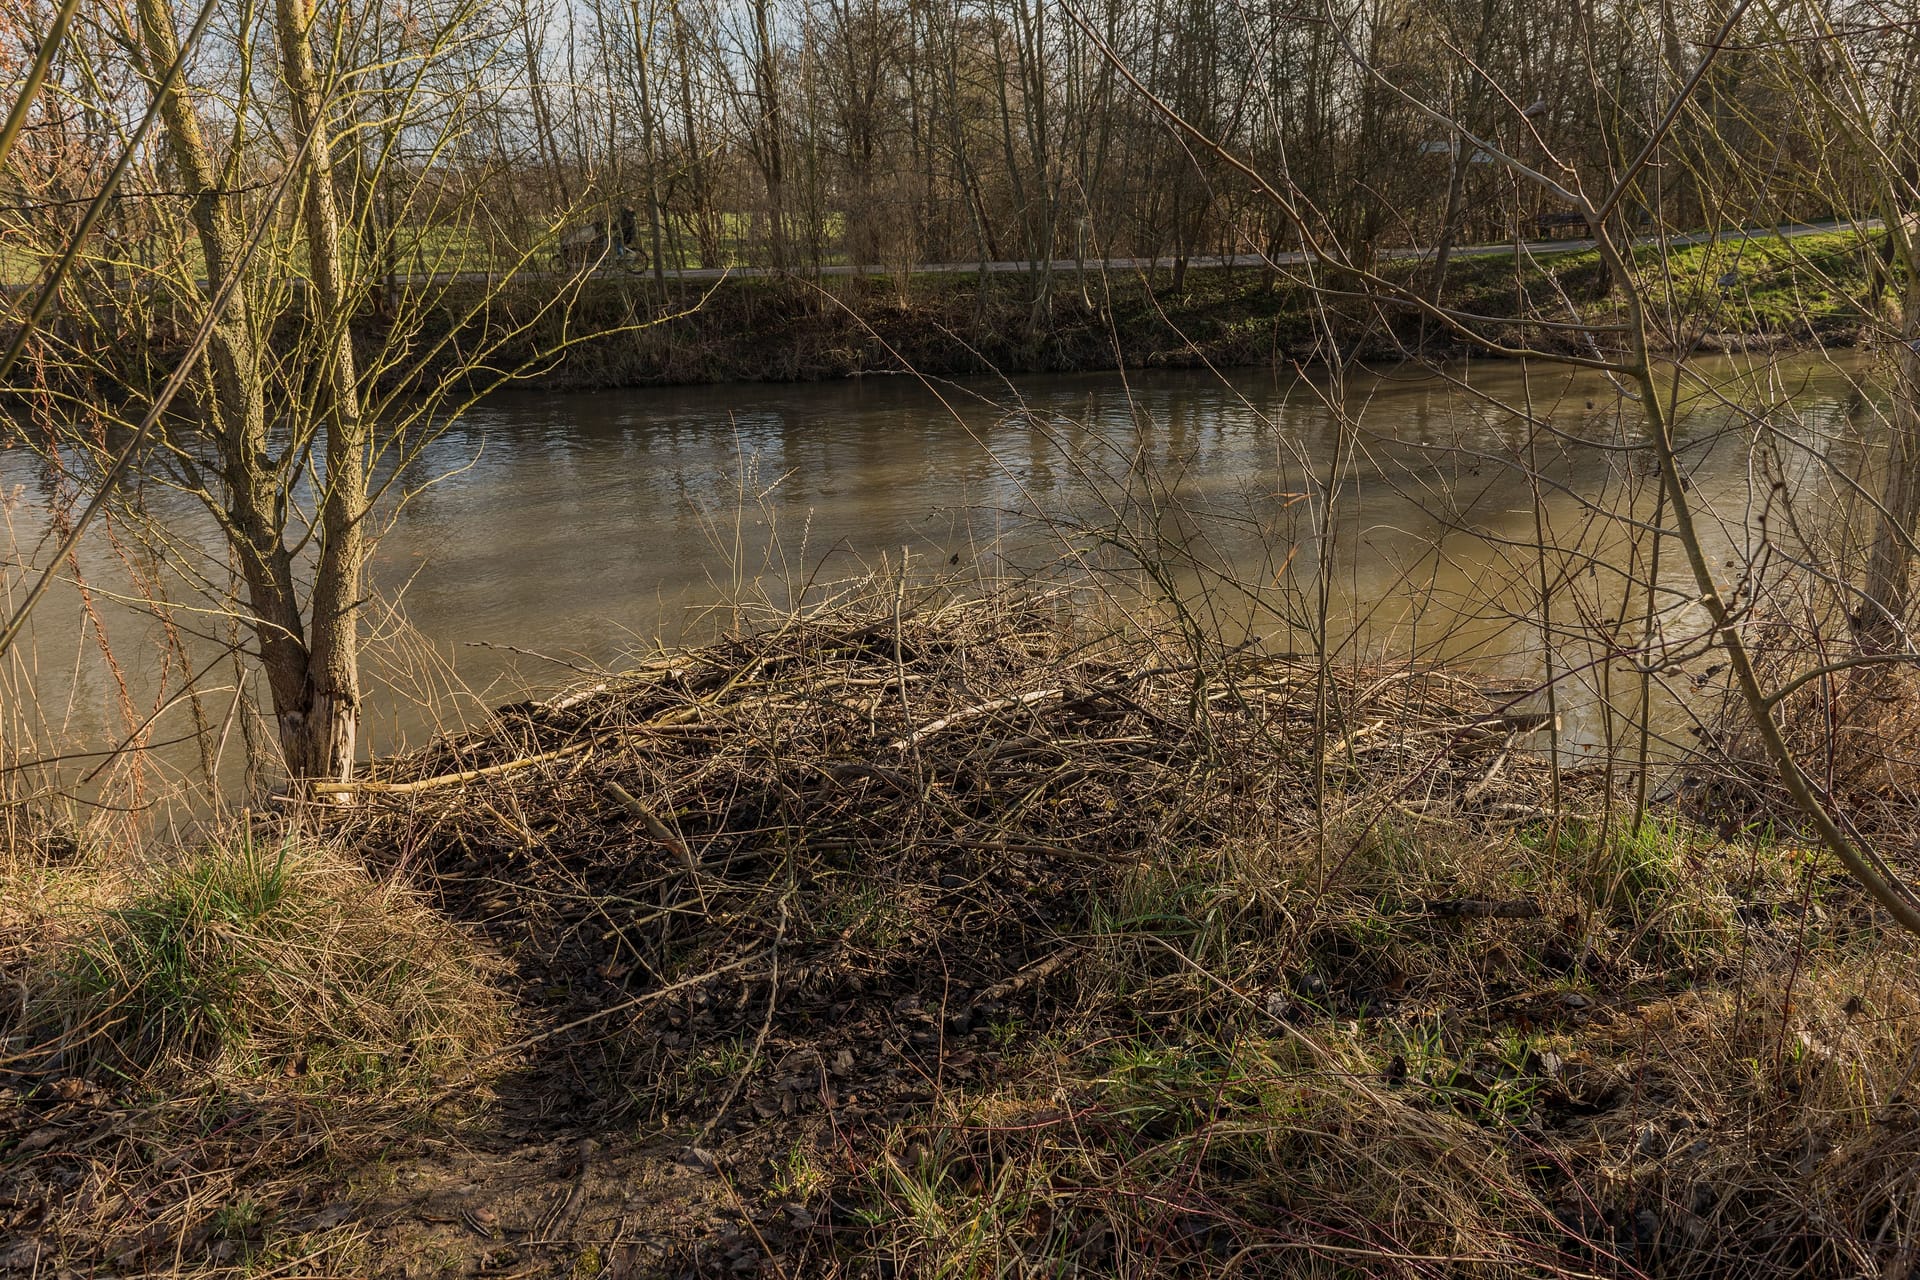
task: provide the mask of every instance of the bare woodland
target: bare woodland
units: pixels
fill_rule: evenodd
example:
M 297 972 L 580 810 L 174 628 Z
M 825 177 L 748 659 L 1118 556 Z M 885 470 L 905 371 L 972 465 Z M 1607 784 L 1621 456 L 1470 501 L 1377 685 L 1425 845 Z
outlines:
M 1620 211 L 1635 228 L 1680 228 L 1878 213 L 1888 197 L 1877 174 L 1903 172 L 1899 122 L 1911 115 L 1911 23 L 1884 6 L 1771 5 L 1726 29 L 1713 6 L 1430 4 L 1081 6 L 774 3 L 732 9 L 695 4 L 317 9 L 313 16 L 345 222 L 362 257 L 399 273 L 514 257 L 564 221 L 632 207 L 642 224 L 635 251 L 666 267 L 881 265 L 1283 251 L 1322 241 L 1363 265 L 1385 247 L 1438 246 L 1534 236 L 1539 217 L 1576 212 L 1546 187 L 1519 181 L 1503 158 L 1590 181 L 1624 172 L 1703 58 L 1709 68 L 1662 139 L 1658 163 L 1623 191 Z M 18 252 L 50 251 L 118 158 L 165 49 L 131 12 L 83 23 L 55 63 L 58 108 L 39 109 L 9 172 L 15 195 Z M 261 203 L 302 137 L 302 112 L 281 61 L 250 56 L 279 16 L 243 6 L 208 28 L 187 75 L 236 198 Z M 158 268 L 182 250 L 167 201 L 187 172 L 173 141 L 149 138 L 105 214 L 101 255 L 125 272 Z M 11 10 L 9 56 L 22 69 L 56 15 L 54 5 Z M 1294 198 L 1292 215 L 1235 170 L 1239 162 Z M 1227 154 L 1167 126 L 1170 111 Z

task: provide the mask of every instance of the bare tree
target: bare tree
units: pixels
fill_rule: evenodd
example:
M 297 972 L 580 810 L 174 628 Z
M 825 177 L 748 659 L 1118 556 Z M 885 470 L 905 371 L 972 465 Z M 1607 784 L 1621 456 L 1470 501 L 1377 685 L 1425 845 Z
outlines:
M 404 157 L 407 145 L 433 151 L 465 130 L 485 93 L 469 75 L 436 87 L 432 77 L 476 39 L 492 39 L 465 2 L 409 11 L 419 39 L 400 51 L 410 76 L 373 78 L 342 57 L 371 52 L 392 72 L 395 50 L 367 51 L 337 26 L 340 15 L 290 1 L 276 6 L 270 32 L 248 10 L 231 38 L 237 48 L 274 50 L 271 71 L 242 58 L 204 60 L 215 85 L 167 82 L 183 45 L 166 0 L 140 0 L 129 16 L 130 71 L 153 93 L 160 148 L 145 160 L 146 208 L 184 208 L 189 242 L 154 253 L 155 266 L 119 289 L 91 290 L 88 305 L 58 329 L 22 324 L 44 358 L 77 370 L 97 362 L 98 336 L 127 308 L 144 315 L 156 297 L 202 326 L 204 346 L 190 346 L 164 389 L 129 385 L 127 404 L 92 407 L 92 415 L 146 414 L 144 423 L 110 465 L 101 498 L 150 430 L 160 449 L 140 464 L 149 477 L 197 497 L 223 530 L 271 699 L 283 765 L 295 779 L 345 781 L 353 770 L 360 707 L 359 634 L 374 505 L 458 408 L 514 371 L 489 368 L 492 355 L 571 303 L 576 285 L 553 288 L 514 318 L 500 315 L 495 301 L 540 249 L 528 243 L 482 284 L 434 270 L 395 289 L 396 250 L 410 234 L 399 211 L 435 216 L 449 244 L 473 244 L 472 198 L 449 210 L 443 176 Z M 100 453 L 107 443 L 60 399 L 41 399 L 40 422 L 53 449 Z M 385 307 L 385 344 L 357 347 L 361 316 Z M 112 83 L 92 64 L 69 70 L 74 95 Z M 200 391 L 189 413 L 170 406 L 175 385 L 191 374 Z M 361 137 L 343 145 L 335 129 L 345 119 Z M 80 258 L 83 270 L 114 259 L 96 251 Z M 351 183 L 334 169 L 339 154 L 350 156 Z M 219 602 L 227 589 L 210 577 L 201 585 Z M 360 207 L 341 202 L 342 190 L 359 194 Z

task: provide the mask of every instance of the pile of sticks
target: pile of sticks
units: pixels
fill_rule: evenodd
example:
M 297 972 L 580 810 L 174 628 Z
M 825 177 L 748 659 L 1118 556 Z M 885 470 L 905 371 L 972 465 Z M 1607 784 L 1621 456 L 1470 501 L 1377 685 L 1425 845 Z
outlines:
M 366 858 L 409 867 L 515 960 L 527 1002 L 544 1005 L 542 1045 L 578 1063 L 584 1037 L 600 1050 L 618 1022 L 624 1078 L 685 1079 L 687 1056 L 730 1035 L 757 1043 L 827 1021 L 889 1024 L 891 1003 L 936 965 L 961 1009 L 1055 977 L 1121 873 L 1164 854 L 1395 807 L 1424 816 L 1506 822 L 1542 800 L 1544 763 L 1523 748 L 1537 725 L 1459 674 L 1330 666 L 1308 657 L 1180 647 L 1179 630 L 1095 629 L 1071 595 L 907 600 L 898 592 L 676 652 L 561 697 L 502 708 L 491 723 L 380 764 L 365 778 L 310 802 Z
M 350 794 L 357 824 L 433 812 L 442 827 L 464 827 L 469 844 L 535 840 L 577 858 L 630 857 L 638 840 L 685 864 L 735 857 L 753 848 L 885 850 L 1038 846 L 1089 856 L 1128 854 L 1147 841 L 1233 822 L 1219 801 L 1296 811 L 1319 805 L 1329 789 L 1417 807 L 1509 805 L 1536 797 L 1537 760 L 1525 751 L 1543 718 L 1515 712 L 1464 675 L 1406 667 L 1366 668 L 1244 649 L 1200 654 L 1174 647 L 1172 635 L 1080 632 L 1068 596 L 932 600 L 912 609 L 844 606 L 699 648 L 665 653 L 634 670 L 555 699 L 502 708 L 488 727 L 442 737 L 422 751 L 380 763 L 366 779 L 314 786 L 326 798 Z

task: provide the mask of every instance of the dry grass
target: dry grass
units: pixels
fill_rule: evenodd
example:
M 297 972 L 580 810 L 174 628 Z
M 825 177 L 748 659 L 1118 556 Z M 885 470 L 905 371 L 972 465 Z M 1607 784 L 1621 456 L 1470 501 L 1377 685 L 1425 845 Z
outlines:
M 238 1077 L 306 1077 L 319 1089 L 434 1071 L 489 1047 L 501 1028 L 484 961 L 466 936 L 397 881 L 376 879 L 341 854 L 287 835 L 262 840 L 243 830 L 222 843 L 88 882 L 86 871 L 18 878 L 8 914 L 26 918 L 25 994 L 5 1026 L 15 1057 L 50 1071 L 142 1081 L 154 1073 L 210 1067 Z
M 1319 892 L 1299 849 L 1253 850 L 1153 872 L 1153 888 L 1127 887 L 1080 992 L 1081 1019 L 1067 1035 L 1032 1040 L 989 1091 L 954 1091 L 930 1116 L 897 1130 L 869 1177 L 882 1222 L 869 1246 L 911 1274 L 977 1276 L 1077 1268 L 1088 1274 L 1788 1276 L 1896 1272 L 1914 1239 L 1911 1158 L 1920 1130 L 1909 1102 L 1920 1011 L 1910 992 L 1915 957 L 1823 863 L 1668 826 L 1626 841 L 1643 859 L 1655 844 L 1671 865 L 1629 897 L 1595 904 L 1578 859 L 1545 858 L 1531 833 L 1477 847 L 1433 826 L 1394 835 L 1370 860 L 1472 869 L 1486 888 L 1532 881 L 1541 915 L 1523 919 L 1450 919 L 1375 896 L 1388 879 L 1369 868 Z
M 259 840 L 243 830 L 215 843 L 146 861 L 107 854 L 53 861 L 15 849 L 0 879 L 0 929 L 12 998 L 0 1015 L 0 1219 L 14 1225 L 14 1246 L 0 1249 L 0 1274 L 188 1271 L 222 1274 L 333 1267 L 351 1254 L 361 1233 L 308 1229 L 302 1222 L 321 1206 L 315 1171 L 333 1161 L 379 1152 L 427 1110 L 434 1073 L 469 1064 L 498 1041 L 506 1026 L 491 962 L 469 936 L 396 880 L 376 878 L 334 849 L 286 834 Z

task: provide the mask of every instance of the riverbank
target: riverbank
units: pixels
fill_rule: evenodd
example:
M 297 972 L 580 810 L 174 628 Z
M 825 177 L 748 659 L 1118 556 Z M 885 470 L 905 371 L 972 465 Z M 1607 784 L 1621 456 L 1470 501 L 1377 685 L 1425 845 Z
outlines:
M 1552 774 L 1525 746 L 1540 724 L 1460 674 L 1197 650 L 1178 631 L 1090 630 L 1082 603 L 1063 595 L 968 601 L 885 582 L 829 612 L 765 625 L 549 700 L 502 708 L 488 725 L 378 766 L 346 805 L 312 805 L 305 831 L 264 819 L 190 850 L 139 855 L 15 836 L 0 884 L 0 943 L 21 995 L 1 1012 L 0 1187 L 8 1274 L 709 1275 L 1236 1274 L 1739 1275 L 1877 1270 L 1902 1258 L 1920 1116 L 1907 1099 L 1920 953 L 1775 816 L 1727 808 L 1633 816 L 1594 774 Z
M 910 373 L 933 377 L 1211 367 L 1296 366 L 1456 359 L 1485 349 L 1407 306 L 1384 305 L 1328 279 L 1312 290 L 1296 268 L 1204 265 L 1175 276 L 1171 268 L 1057 272 L 1040 306 L 1034 277 L 1020 273 L 735 278 L 668 284 L 665 297 L 644 273 L 609 270 L 573 282 L 544 273 L 501 284 L 477 273 L 406 286 L 421 295 L 406 306 L 365 312 L 352 325 L 364 367 L 383 369 L 388 390 L 446 382 L 510 383 L 550 391 L 750 382 L 798 382 Z M 1661 261 L 1649 247 L 1638 256 L 1649 276 L 1656 341 L 1708 353 L 1853 346 L 1873 327 L 1860 306 L 1868 275 L 1859 239 L 1845 232 L 1677 246 Z M 1473 253 L 1453 260 L 1445 300 L 1469 332 L 1508 347 L 1591 355 L 1594 341 L 1563 326 L 1572 317 L 1603 327 L 1624 317 L 1596 252 L 1578 249 L 1515 261 L 1511 253 Z M 86 361 L 45 363 L 35 375 L 54 387 L 74 378 L 100 381 L 91 393 L 124 398 L 128 388 L 158 389 L 192 330 L 191 316 L 143 306 L 120 322 L 113 308 L 92 308 Z M 1426 296 L 1429 266 L 1395 258 L 1378 265 L 1378 274 Z M 297 315 L 281 318 L 278 344 L 297 343 Z
M 1296 268 L 1277 273 L 1247 266 L 1203 266 L 1186 271 L 1177 289 L 1172 269 L 1069 272 L 1053 276 L 1046 305 L 1035 307 L 1035 281 L 1023 274 L 830 277 L 817 282 L 755 278 L 673 287 L 665 304 L 644 275 L 603 275 L 586 282 L 573 315 L 534 323 L 492 361 L 499 368 L 529 367 L 533 384 L 555 390 L 662 384 L 816 380 L 911 372 L 931 377 L 1140 369 L 1296 365 L 1454 358 L 1475 353 L 1472 343 L 1405 308 L 1385 307 L 1344 289 L 1316 292 L 1300 284 Z M 1867 320 L 1856 304 L 1866 278 L 1858 240 L 1841 232 L 1782 241 L 1744 241 L 1676 248 L 1659 269 L 1672 290 L 1673 331 L 1692 349 L 1711 352 L 1853 345 Z M 1448 274 L 1447 306 L 1467 316 L 1466 328 L 1501 344 L 1589 354 L 1585 338 L 1516 322 L 1523 317 L 1565 322 L 1573 314 L 1600 326 L 1622 319 L 1597 252 L 1546 254 L 1517 266 L 1509 253 L 1456 257 Z M 501 317 L 532 314 L 551 282 L 526 282 L 502 300 Z M 1425 264 L 1388 260 L 1381 275 L 1424 291 Z M 568 334 L 615 331 L 608 337 L 583 339 L 549 362 L 538 357 Z M 471 299 L 449 295 L 447 316 L 465 313 Z M 668 317 L 646 328 L 624 328 L 654 317 Z

